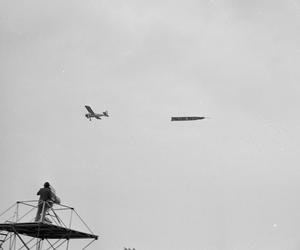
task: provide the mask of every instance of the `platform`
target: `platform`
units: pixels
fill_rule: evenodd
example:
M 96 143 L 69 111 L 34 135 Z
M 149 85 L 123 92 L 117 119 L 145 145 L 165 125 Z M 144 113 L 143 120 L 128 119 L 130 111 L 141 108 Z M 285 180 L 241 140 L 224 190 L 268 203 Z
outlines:
M 0 224 L 0 231 L 3 230 L 10 232 L 24 235 L 36 238 L 45 239 L 93 239 L 97 240 L 98 236 L 96 235 L 85 233 L 71 229 L 51 224 L 39 222 L 31 222 L 29 223 L 8 223 Z

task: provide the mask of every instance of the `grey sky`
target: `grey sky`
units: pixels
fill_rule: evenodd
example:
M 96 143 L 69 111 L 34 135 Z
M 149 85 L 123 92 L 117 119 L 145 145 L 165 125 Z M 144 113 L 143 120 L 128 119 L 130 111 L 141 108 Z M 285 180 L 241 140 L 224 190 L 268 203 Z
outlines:
M 101 239 L 90 248 L 116 250 L 128 247 L 140 250 L 200 250 L 238 250 L 299 249 L 300 211 L 299 191 L 299 106 L 300 4 L 298 0 L 255 0 L 145 1 L 93 0 L 79 1 L 1 0 L 0 5 L 0 108 L 1 114 L 0 155 L 1 173 L 0 177 L 1 211 L 17 200 L 35 199 L 38 188 L 47 180 L 55 187 L 63 202 L 74 206 Z M 85 117 L 84 104 L 89 104 L 97 111 L 109 110 L 111 118 L 90 122 Z M 169 122 L 172 115 L 201 115 L 213 118 L 199 122 L 183 123 Z

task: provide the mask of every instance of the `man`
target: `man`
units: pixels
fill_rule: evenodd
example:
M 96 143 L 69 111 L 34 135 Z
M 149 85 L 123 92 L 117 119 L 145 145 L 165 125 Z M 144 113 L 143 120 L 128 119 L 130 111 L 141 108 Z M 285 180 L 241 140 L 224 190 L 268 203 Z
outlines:
M 46 218 L 45 217 L 46 213 L 49 208 L 52 207 L 53 203 L 52 200 L 52 196 L 53 196 L 51 191 L 49 182 L 45 182 L 44 185 L 44 187 L 39 190 L 37 194 L 39 197 L 38 209 L 37 214 L 35 220 L 36 222 L 41 220 L 41 222 L 42 222 L 46 221 L 52 223 Z M 42 217 L 41 219 L 41 215 L 42 213 Z

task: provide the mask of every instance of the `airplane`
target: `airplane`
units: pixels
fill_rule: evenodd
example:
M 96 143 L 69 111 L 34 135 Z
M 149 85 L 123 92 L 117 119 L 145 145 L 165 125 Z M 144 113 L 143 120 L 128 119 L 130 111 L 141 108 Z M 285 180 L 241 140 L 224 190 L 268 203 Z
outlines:
M 102 114 L 100 113 L 94 113 L 94 112 L 91 108 L 90 106 L 85 105 L 85 107 L 89 113 L 85 114 L 85 117 L 89 119 L 91 122 L 91 118 L 101 119 L 101 116 L 104 116 L 109 117 L 108 112 L 108 111 L 103 112 Z

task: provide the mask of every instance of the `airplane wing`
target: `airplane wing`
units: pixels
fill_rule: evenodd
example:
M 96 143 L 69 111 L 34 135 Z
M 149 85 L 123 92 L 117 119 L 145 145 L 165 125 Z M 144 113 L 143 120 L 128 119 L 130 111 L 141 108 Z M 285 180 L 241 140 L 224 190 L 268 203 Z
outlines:
M 91 107 L 86 105 L 85 107 L 89 113 L 93 114 L 94 115 L 95 114 L 93 110 L 92 111 Z
M 96 114 L 95 118 L 97 119 L 101 119 L 99 115 L 98 117 Z

